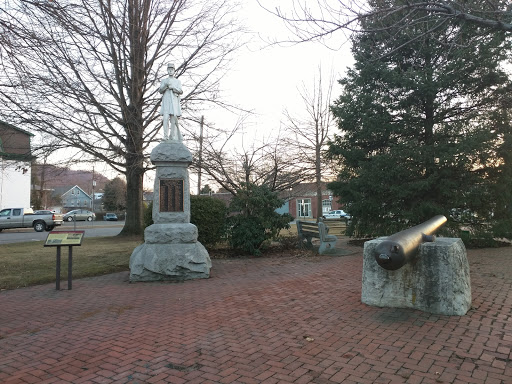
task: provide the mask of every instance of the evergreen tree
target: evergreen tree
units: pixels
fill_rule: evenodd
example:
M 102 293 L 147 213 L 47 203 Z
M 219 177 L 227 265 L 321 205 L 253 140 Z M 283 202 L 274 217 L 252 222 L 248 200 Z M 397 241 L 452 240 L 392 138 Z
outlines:
M 382 28 L 382 20 L 367 20 L 363 28 L 374 32 L 360 33 L 353 39 L 354 66 L 341 81 L 344 91 L 333 107 L 341 131 L 330 144 L 330 155 L 339 162 L 341 170 L 338 180 L 329 186 L 354 216 L 350 234 L 361 236 L 388 234 L 423 221 L 437 214 L 449 216 L 455 212 L 471 212 L 471 216 L 489 224 L 496 208 L 489 203 L 495 198 L 506 171 L 498 171 L 497 167 L 510 167 L 504 147 L 509 146 L 511 130 L 510 123 L 503 115 L 503 94 L 509 80 L 500 66 L 510 53 L 510 43 L 502 32 L 489 33 L 467 24 L 445 20 L 440 28 L 434 17 L 419 23 L 407 23 L 407 14 L 396 13 L 394 19 L 388 18 L 388 28 Z M 372 29 L 372 23 L 379 23 L 380 30 Z M 394 0 L 385 3 L 398 4 L 401 0 Z M 372 2 L 376 10 L 381 2 Z M 509 202 L 512 196 L 507 192 Z
M 201 188 L 200 193 L 202 195 L 207 195 L 214 192 L 209 185 L 210 184 L 206 184 L 205 186 Z
M 125 181 L 119 177 L 116 177 L 105 185 L 103 199 L 102 197 L 104 209 L 108 211 L 123 211 L 126 209 L 126 205 L 127 185 Z

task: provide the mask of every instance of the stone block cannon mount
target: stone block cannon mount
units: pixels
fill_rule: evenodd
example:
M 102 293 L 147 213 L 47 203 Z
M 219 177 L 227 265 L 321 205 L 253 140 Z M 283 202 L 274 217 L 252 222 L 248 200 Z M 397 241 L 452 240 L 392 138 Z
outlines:
M 423 223 L 387 237 L 366 241 L 364 248 L 362 287 L 361 299 L 363 303 L 373 306 L 396 308 L 410 308 L 438 314 L 462 316 L 471 308 L 470 270 L 465 248 L 461 239 L 440 237 L 434 241 L 433 234 L 447 221 L 445 216 L 437 216 Z
M 442 215 L 438 215 L 423 223 L 394 234 L 383 240 L 374 250 L 374 256 L 378 264 L 383 268 L 389 270 L 397 270 L 412 259 L 417 253 L 420 245 L 425 242 L 431 242 L 435 240 L 433 234 L 446 223 L 447 219 Z

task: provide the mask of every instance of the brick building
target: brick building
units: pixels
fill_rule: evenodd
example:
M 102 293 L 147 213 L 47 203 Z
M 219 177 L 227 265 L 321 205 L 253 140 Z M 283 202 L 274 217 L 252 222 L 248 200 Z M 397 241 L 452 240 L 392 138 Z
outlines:
M 30 141 L 33 134 L 18 128 L 8 123 L 0 121 L 0 208 L 13 207 L 30 207 L 31 169 L 31 161 L 33 160 Z
M 313 219 L 317 218 L 317 193 L 315 183 L 302 183 L 293 187 L 292 189 L 281 196 L 288 202 L 288 211 L 295 219 Z M 322 211 L 324 214 L 332 210 L 338 209 L 342 209 L 342 207 L 332 193 L 327 187 L 327 183 L 323 182 L 322 185 Z
M 315 183 L 302 183 L 295 186 L 290 190 L 281 192 L 279 196 L 285 201 L 284 205 L 276 211 L 281 214 L 288 213 L 297 219 L 316 219 L 317 195 Z M 327 182 L 322 183 L 322 212 L 326 213 L 332 210 L 339 209 L 343 209 L 331 192 L 327 187 Z M 233 197 L 231 193 L 225 192 L 210 193 L 209 196 L 222 200 L 229 206 L 230 202 Z

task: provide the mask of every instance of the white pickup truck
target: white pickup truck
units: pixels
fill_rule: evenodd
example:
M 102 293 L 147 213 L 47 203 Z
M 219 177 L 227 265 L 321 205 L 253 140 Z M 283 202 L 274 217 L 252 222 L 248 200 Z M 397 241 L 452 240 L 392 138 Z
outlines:
M 36 232 L 51 231 L 56 226 L 62 225 L 63 221 L 62 215 L 50 212 L 39 214 L 35 214 L 31 208 L 5 208 L 0 211 L 0 232 L 4 229 L 25 228 L 33 227 Z

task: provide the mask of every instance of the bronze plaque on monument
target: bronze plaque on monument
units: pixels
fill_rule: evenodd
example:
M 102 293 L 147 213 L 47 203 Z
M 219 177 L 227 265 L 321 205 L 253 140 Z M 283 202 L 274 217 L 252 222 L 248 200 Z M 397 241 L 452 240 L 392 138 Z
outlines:
M 184 179 L 160 179 L 160 212 L 184 212 Z

